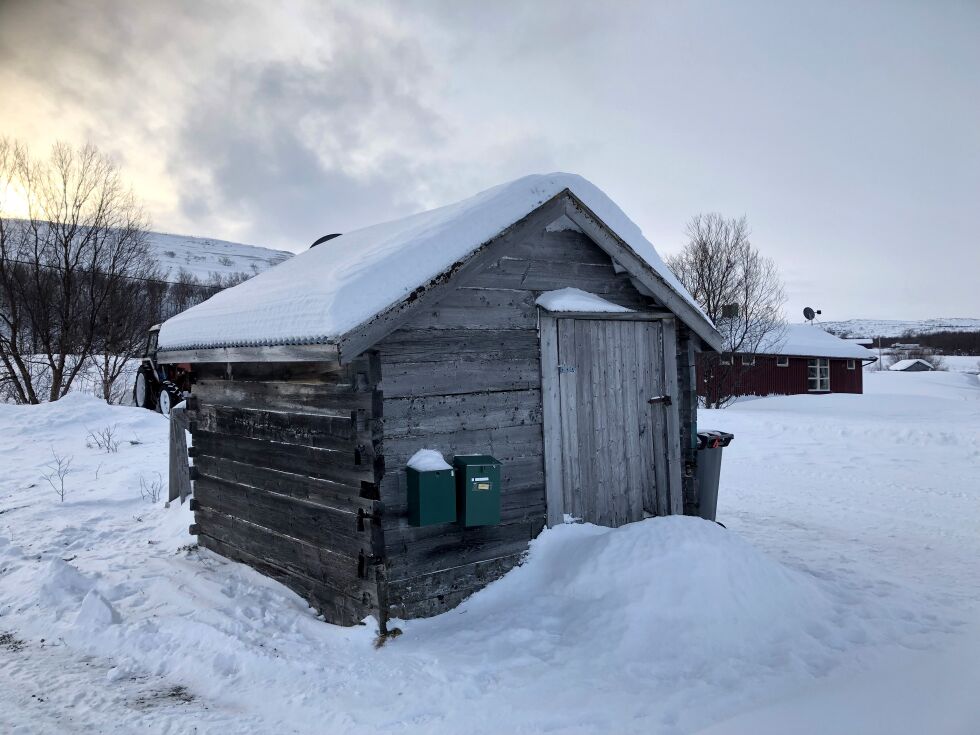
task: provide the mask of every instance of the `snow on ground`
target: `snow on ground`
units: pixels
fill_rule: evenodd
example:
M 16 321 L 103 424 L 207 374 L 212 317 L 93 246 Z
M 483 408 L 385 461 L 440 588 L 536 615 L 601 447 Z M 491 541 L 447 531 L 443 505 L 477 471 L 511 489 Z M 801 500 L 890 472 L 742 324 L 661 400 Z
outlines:
M 965 356 L 961 355 L 947 355 L 942 358 L 947 370 L 954 372 L 960 372 L 976 374 L 980 373 L 980 355 Z
M 209 238 L 150 232 L 150 247 L 160 265 L 166 279 L 175 279 L 181 269 L 189 272 L 200 280 L 205 281 L 214 273 L 226 276 L 241 273 L 253 276 L 291 257 L 292 253 L 261 247 Z
M 573 524 L 546 532 L 533 544 L 526 563 L 458 608 L 437 618 L 399 623 L 404 634 L 375 650 L 373 624 L 343 629 L 320 622 L 297 596 L 244 566 L 187 546 L 190 512 L 141 499 L 139 488 L 166 472 L 166 422 L 157 414 L 129 407 L 110 407 L 80 393 L 41 407 L 0 407 L 0 627 L 0 724 L 5 732 L 46 733 L 101 732 L 237 733 L 454 732 L 686 733 L 791 732 L 873 732 L 871 724 L 894 718 L 889 732 L 976 733 L 980 720 L 971 687 L 980 677 L 975 651 L 980 651 L 980 486 L 980 387 L 975 376 L 951 373 L 887 374 L 866 375 L 868 395 L 768 397 L 701 414 L 701 426 L 734 431 L 736 439 L 725 452 L 719 515 L 729 530 L 692 518 L 652 519 L 614 530 Z M 73 458 L 64 504 L 43 480 L 52 449 Z M 122 442 L 114 454 L 85 446 L 87 430 L 115 425 Z
M 718 516 L 733 531 L 784 565 L 830 580 L 858 597 L 913 600 L 914 609 L 934 622 L 934 630 L 954 632 L 946 641 L 939 637 L 863 653 L 864 674 L 840 679 L 816 694 L 801 685 L 796 707 L 780 712 L 777 705 L 710 732 L 775 732 L 795 718 L 812 729 L 791 727 L 792 732 L 894 732 L 980 733 L 980 710 L 972 684 L 980 682 L 980 658 L 966 654 L 980 651 L 980 385 L 976 376 L 948 372 L 910 373 L 866 372 L 865 395 L 787 396 L 738 403 L 733 410 L 700 412 L 699 426 L 731 430 L 736 438 L 724 458 Z M 810 718 L 818 710 L 853 714 L 846 727 L 820 729 Z M 922 672 L 929 672 L 929 687 L 916 683 Z M 923 714 L 931 716 L 932 728 L 921 728 Z M 898 693 L 912 690 L 918 696 L 902 698 Z M 753 446 L 738 450 L 747 439 Z

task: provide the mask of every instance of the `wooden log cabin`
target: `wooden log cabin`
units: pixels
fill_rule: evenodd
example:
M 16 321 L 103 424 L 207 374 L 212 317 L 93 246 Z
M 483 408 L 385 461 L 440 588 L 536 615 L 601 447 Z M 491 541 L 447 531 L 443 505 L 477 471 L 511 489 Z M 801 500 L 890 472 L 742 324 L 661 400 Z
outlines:
M 610 527 L 662 514 L 695 513 L 696 354 L 721 347 L 720 336 L 635 226 L 601 191 L 577 175 L 555 174 L 522 178 L 453 205 L 336 237 L 167 321 L 161 330 L 159 361 L 192 365 L 191 425 L 194 526 L 200 546 L 269 574 L 305 597 L 330 622 L 350 626 L 373 614 L 384 631 L 387 619 L 429 616 L 449 609 L 520 562 L 531 538 L 568 516 Z M 435 449 L 451 462 L 455 455 L 488 454 L 500 462 L 500 516 L 498 524 L 468 527 L 456 522 L 417 527 L 409 524 L 406 461 L 420 448 Z

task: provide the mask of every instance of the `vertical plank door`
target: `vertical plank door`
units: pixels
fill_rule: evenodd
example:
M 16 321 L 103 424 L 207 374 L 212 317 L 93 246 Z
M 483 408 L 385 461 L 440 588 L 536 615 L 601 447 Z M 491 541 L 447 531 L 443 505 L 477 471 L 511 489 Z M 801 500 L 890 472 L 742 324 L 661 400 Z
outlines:
M 670 468 L 671 431 L 674 427 L 669 404 L 649 404 L 649 398 L 672 393 L 671 372 L 664 367 L 665 334 L 662 322 L 571 318 L 556 319 L 557 348 L 558 398 L 562 482 L 561 497 L 563 512 L 592 523 L 615 527 L 644 518 L 646 514 L 664 515 L 673 512 L 671 484 L 679 468 Z

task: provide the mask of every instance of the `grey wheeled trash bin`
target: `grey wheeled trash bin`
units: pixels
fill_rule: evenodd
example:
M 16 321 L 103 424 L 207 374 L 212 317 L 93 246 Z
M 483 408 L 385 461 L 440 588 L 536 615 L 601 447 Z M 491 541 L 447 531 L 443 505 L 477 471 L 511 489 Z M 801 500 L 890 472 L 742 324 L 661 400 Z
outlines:
M 699 497 L 699 516 L 707 520 L 715 521 L 720 475 L 723 448 L 728 446 L 733 438 L 733 434 L 719 431 L 704 431 L 698 433 L 697 478 Z

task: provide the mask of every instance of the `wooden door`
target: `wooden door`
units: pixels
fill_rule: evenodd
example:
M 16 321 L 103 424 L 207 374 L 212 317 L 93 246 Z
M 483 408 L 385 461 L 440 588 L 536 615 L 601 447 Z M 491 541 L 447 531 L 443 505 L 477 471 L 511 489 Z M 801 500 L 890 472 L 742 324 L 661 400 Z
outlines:
M 618 526 L 650 516 L 681 512 L 679 440 L 676 403 L 664 401 L 651 404 L 648 399 L 676 394 L 676 362 L 665 360 L 665 354 L 673 356 L 673 321 L 576 318 L 551 319 L 554 344 L 543 338 L 543 350 L 551 350 L 553 361 L 543 354 L 545 402 L 558 405 L 545 407 L 547 472 L 560 474 L 560 478 L 549 478 L 549 523 L 561 522 L 552 505 L 560 504 L 562 513 L 604 526 Z M 547 423 L 558 421 L 558 431 Z M 560 483 L 560 497 L 554 487 Z

